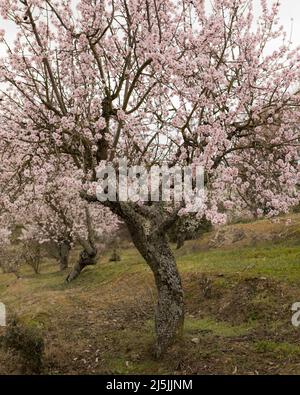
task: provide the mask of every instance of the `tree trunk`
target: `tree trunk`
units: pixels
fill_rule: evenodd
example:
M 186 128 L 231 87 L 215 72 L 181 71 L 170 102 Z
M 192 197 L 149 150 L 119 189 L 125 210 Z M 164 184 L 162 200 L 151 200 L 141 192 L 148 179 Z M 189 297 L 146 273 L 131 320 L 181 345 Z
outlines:
M 70 282 L 77 278 L 85 267 L 91 265 L 95 265 L 97 262 L 97 256 L 98 252 L 95 243 L 94 231 L 91 217 L 89 211 L 88 207 L 86 205 L 85 209 L 86 221 L 87 230 L 88 236 L 87 234 L 87 239 L 81 238 L 83 237 L 78 237 L 78 241 L 81 245 L 83 247 L 83 251 L 80 253 L 80 257 L 78 261 L 74 266 L 72 270 L 66 279 L 67 282 Z
M 136 247 L 142 255 L 153 272 L 158 294 L 158 300 L 155 315 L 156 343 L 156 357 L 160 357 L 175 340 L 177 336 L 182 334 L 184 319 L 184 296 L 180 277 L 174 256 L 169 245 L 165 235 L 161 233 L 152 235 L 149 237 L 140 237 L 139 232 L 135 229 L 131 229 L 132 238 Z
M 114 248 L 111 256 L 109 259 L 110 262 L 117 262 L 121 261 L 121 258 L 119 254 L 118 253 L 116 248 Z
M 65 241 L 59 245 L 59 263 L 60 271 L 63 271 L 68 268 L 70 251 L 71 251 L 71 248 L 69 243 Z
M 167 210 L 164 212 L 160 204 L 154 205 L 150 207 L 137 204 L 130 202 L 111 202 L 107 201 L 105 205 L 109 208 L 125 222 L 131 235 L 133 242 L 153 272 L 157 289 L 158 299 L 155 315 L 156 343 L 156 356 L 159 358 L 176 339 L 177 335 L 182 335 L 184 320 L 184 296 L 180 277 L 174 256 L 167 240 L 166 231 L 174 224 L 178 217 L 178 213 L 181 207 L 175 209 L 171 212 Z M 98 202 L 97 197 L 82 193 L 81 196 L 90 202 Z
M 95 265 L 97 262 L 97 250 L 93 248 L 91 249 L 84 249 L 80 254 L 79 260 L 77 261 L 72 270 L 69 274 L 66 279 L 67 282 L 70 282 L 77 278 L 85 267 L 91 265 Z

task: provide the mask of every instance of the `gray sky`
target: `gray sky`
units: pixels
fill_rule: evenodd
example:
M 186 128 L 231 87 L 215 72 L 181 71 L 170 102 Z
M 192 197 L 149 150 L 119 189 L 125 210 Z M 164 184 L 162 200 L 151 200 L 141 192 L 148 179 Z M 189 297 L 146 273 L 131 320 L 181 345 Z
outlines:
M 297 46 L 300 45 L 300 0 L 280 0 L 281 5 L 280 16 L 282 25 L 284 26 L 286 31 L 290 33 L 292 29 L 292 41 L 296 47 Z M 255 0 L 256 3 L 259 3 L 259 1 Z M 272 1 L 268 0 L 269 3 L 272 3 Z
M 300 45 L 300 0 L 281 0 L 281 10 L 280 14 L 281 22 L 284 26 L 289 35 L 292 30 L 292 40 L 295 46 Z M 11 22 L 5 21 L 0 17 L 0 29 L 6 29 L 6 38 L 10 43 L 13 39 L 15 34 L 15 30 L 14 26 Z M 256 11 L 259 12 L 260 6 L 259 8 L 260 0 L 254 0 L 255 8 Z M 267 0 L 270 5 L 277 0 Z M 3 52 L 0 45 L 0 54 L 4 53 Z

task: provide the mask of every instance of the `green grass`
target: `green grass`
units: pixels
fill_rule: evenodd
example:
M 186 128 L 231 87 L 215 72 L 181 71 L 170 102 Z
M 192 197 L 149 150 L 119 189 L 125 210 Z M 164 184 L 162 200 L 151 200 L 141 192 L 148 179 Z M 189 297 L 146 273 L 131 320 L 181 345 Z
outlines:
M 283 243 L 275 246 L 269 243 L 256 247 L 234 248 L 223 250 L 214 250 L 195 252 L 189 254 L 178 258 L 178 264 L 181 272 L 190 272 L 197 271 L 217 274 L 221 273 L 245 275 L 260 276 L 267 276 L 276 279 L 292 282 L 300 282 L 300 241 L 298 246 L 287 246 Z
M 232 337 L 241 336 L 249 333 L 256 326 L 248 323 L 243 325 L 236 325 L 236 326 L 228 324 L 227 322 L 217 321 L 211 318 L 207 317 L 202 319 L 196 319 L 186 318 L 185 323 L 185 333 L 195 335 L 197 334 L 202 335 L 203 332 L 207 332 L 217 336 L 226 337 Z
M 279 357 L 295 356 L 299 356 L 300 354 L 300 346 L 297 344 L 293 344 L 286 342 L 276 342 L 268 340 L 261 340 L 263 341 L 255 342 L 254 347 L 256 352 L 265 354 L 266 353 L 271 353 L 275 355 L 278 354 Z

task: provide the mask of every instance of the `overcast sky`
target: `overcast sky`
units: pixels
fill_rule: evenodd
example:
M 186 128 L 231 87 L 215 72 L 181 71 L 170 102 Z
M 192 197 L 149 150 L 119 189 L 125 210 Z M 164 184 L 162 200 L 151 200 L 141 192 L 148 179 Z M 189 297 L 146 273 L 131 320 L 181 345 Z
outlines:
M 289 34 L 293 26 L 293 31 L 292 40 L 296 46 L 300 45 L 300 0 L 281 0 L 281 9 L 280 13 L 281 21 L 284 26 L 286 30 Z M 269 3 L 272 3 L 272 1 L 268 0 Z
M 292 30 L 292 40 L 295 45 L 300 45 L 300 0 L 281 0 L 281 10 L 280 14 L 281 22 L 284 26 L 289 35 Z M 0 29 L 6 29 L 6 39 L 10 42 L 14 39 L 15 29 L 13 24 L 7 21 L 3 21 L 0 16 Z M 256 11 L 259 12 L 260 6 L 259 8 L 260 0 L 254 0 L 255 8 Z M 271 4 L 276 0 L 266 0 Z M 0 47 L 0 54 L 1 52 L 1 45 Z

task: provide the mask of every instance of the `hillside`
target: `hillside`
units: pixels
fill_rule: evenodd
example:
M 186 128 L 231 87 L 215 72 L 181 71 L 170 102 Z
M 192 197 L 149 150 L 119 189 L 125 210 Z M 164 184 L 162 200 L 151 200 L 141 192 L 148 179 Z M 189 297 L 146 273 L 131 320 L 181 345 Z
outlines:
M 228 226 L 205 235 L 201 239 L 187 242 L 182 249 L 175 251 L 184 286 L 186 302 L 186 318 L 184 335 L 159 362 L 152 357 L 153 329 L 153 313 L 155 302 L 155 292 L 151 273 L 136 250 L 130 245 L 121 251 L 122 262 L 109 262 L 108 255 L 101 258 L 98 265 L 85 270 L 79 278 L 70 284 L 64 283 L 65 273 L 59 273 L 53 261 L 44 262 L 41 275 L 33 275 L 29 268 L 23 268 L 22 278 L 18 280 L 13 274 L 0 274 L 0 301 L 6 304 L 10 316 L 17 314 L 25 325 L 37 327 L 43 333 L 46 347 L 43 373 L 48 374 L 157 373 L 208 374 L 300 374 L 300 330 L 291 325 L 291 305 L 300 300 L 300 214 L 280 218 L 277 223 L 267 220 Z M 21 368 L 17 355 L 0 350 L 0 373 L 19 373 Z M 71 259 L 76 259 L 76 250 Z

